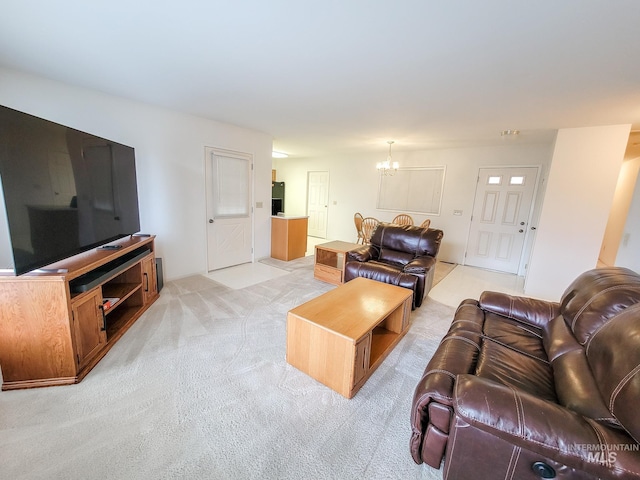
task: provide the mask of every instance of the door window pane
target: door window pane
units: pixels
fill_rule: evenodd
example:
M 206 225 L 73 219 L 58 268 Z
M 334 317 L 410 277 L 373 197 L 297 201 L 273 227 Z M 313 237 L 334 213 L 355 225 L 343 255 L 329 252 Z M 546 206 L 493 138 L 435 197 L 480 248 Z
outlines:
M 238 158 L 214 155 L 215 188 L 214 201 L 214 218 L 226 217 L 249 216 L 250 210 L 249 191 L 250 165 L 247 159 Z

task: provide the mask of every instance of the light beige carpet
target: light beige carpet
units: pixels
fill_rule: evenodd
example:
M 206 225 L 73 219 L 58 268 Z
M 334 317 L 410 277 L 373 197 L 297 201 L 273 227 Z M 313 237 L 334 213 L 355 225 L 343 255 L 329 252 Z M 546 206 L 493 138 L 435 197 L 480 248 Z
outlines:
M 450 263 L 438 261 L 437 260 L 434 276 L 433 286 L 437 285 L 441 281 L 458 265 L 455 263 Z
M 313 278 L 312 264 L 288 262 L 288 275 L 236 291 L 200 275 L 166 283 L 159 299 L 123 337 L 79 385 L 0 392 L 0 475 L 2 479 L 154 479 L 442 479 L 441 472 L 413 462 L 409 453 L 411 399 L 416 384 L 452 318 L 454 309 L 429 299 L 413 313 L 410 331 L 352 400 L 348 400 L 285 363 L 286 311 L 334 287 Z

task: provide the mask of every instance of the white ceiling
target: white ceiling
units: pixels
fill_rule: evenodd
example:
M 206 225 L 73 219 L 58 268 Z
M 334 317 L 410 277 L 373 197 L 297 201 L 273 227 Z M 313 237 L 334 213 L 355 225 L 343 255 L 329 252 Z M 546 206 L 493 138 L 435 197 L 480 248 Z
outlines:
M 0 7 L 0 65 L 71 84 L 174 109 L 265 132 L 274 137 L 274 148 L 299 157 L 366 151 L 387 152 L 386 140 L 395 140 L 394 151 L 490 144 L 506 141 L 499 136 L 502 129 L 520 129 L 519 142 L 551 141 L 557 128 L 629 123 L 640 129 L 640 1 L 636 0 L 315 0 L 173 0 L 2 0 Z

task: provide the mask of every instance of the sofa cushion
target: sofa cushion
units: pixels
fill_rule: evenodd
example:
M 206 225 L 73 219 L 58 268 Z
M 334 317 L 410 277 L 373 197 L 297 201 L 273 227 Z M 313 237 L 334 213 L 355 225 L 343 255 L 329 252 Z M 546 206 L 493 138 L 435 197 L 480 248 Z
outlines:
M 597 332 L 593 336 L 586 349 L 586 356 L 601 393 L 609 409 L 636 441 L 640 443 L 640 416 L 638 412 L 638 400 L 640 396 L 640 343 L 640 304 L 636 304 L 613 318 Z
M 497 343 L 485 337 L 480 354 L 476 371 L 477 376 L 530 393 L 546 400 L 557 402 L 553 380 L 553 373 L 550 366 L 547 362 L 517 352 L 503 345 Z
M 373 259 L 378 257 L 378 250 L 374 246 L 370 245 L 363 245 L 347 253 L 347 261 L 352 260 L 362 262 L 367 262 Z
M 436 258 L 428 256 L 423 257 L 418 257 L 412 260 L 404 266 L 404 272 L 408 273 L 419 274 L 423 275 L 435 268 L 436 262 Z
M 547 362 L 547 356 L 542 343 L 542 333 L 540 329 L 532 325 L 528 325 L 518 321 L 500 316 L 489 312 L 485 312 L 485 318 L 483 330 L 485 336 L 495 342 L 503 345 L 522 354 Z
M 443 235 L 442 230 L 434 229 L 424 229 L 418 226 L 389 224 L 383 222 L 378 225 L 371 238 L 370 243 L 379 247 L 409 253 L 414 257 L 426 255 L 436 257 L 439 250 Z
M 520 296 L 509 295 L 501 292 L 486 291 L 481 294 L 479 299 L 479 303 L 482 309 L 488 311 L 529 324 L 542 328 L 552 319 L 558 315 L 560 305 L 556 302 L 552 302 Z
M 628 307 L 640 301 L 640 277 L 628 268 L 612 267 L 593 270 L 583 273 L 569 286 L 563 295 L 560 308 L 562 315 L 581 345 L 585 345 L 591 336 L 611 318 Z
M 592 374 L 583 350 L 575 350 L 558 357 L 552 364 L 555 386 L 559 404 L 579 414 L 615 428 L 621 428 L 619 421 L 611 414 L 599 393 L 598 386 Z
M 543 343 L 548 360 L 552 362 L 558 357 L 568 352 L 584 349 L 577 341 L 569 327 L 562 316 L 558 316 L 550 321 L 543 330 Z
M 426 367 L 421 380 L 422 387 L 441 402 L 450 405 L 456 375 L 463 373 L 471 373 L 475 372 L 479 353 L 482 335 L 483 312 L 479 309 L 476 300 L 465 300 L 458 308 L 453 321 L 446 335 L 442 339 L 438 348 Z M 418 388 L 415 395 L 419 395 L 420 388 Z
M 384 247 L 380 249 L 379 260 L 382 262 L 388 263 L 399 266 L 401 268 L 415 258 L 412 253 L 389 249 Z
M 554 382 L 558 403 L 575 412 L 616 428 L 620 428 L 620 422 L 612 415 L 599 392 L 598 387 L 588 364 L 584 349 L 577 341 L 562 317 L 558 316 L 550 322 L 547 328 L 543 332 L 544 345 L 554 373 Z
M 417 300 L 415 292 L 418 281 L 418 277 L 401 271 L 397 268 L 382 262 L 373 261 L 363 263 L 359 262 L 347 262 L 345 269 L 345 278 L 347 281 L 354 278 L 361 277 L 382 282 L 401 287 L 410 289 L 414 292 L 412 304 L 412 309 L 420 305 L 416 304 Z

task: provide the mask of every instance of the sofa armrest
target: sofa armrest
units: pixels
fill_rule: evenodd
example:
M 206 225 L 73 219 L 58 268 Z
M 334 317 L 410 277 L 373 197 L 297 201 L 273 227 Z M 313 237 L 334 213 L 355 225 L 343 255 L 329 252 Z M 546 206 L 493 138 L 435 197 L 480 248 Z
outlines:
M 347 255 L 347 261 L 351 261 L 366 262 L 371 260 L 376 257 L 374 257 L 375 247 L 368 245 L 364 245 L 348 252 Z
M 428 272 L 436 263 L 436 258 L 429 256 L 422 256 L 416 258 L 409 262 L 402 268 L 405 273 L 420 274 L 424 274 Z
M 456 418 L 473 427 L 541 456 L 553 459 L 570 467 L 587 472 L 596 477 L 605 478 L 637 478 L 640 473 L 640 456 L 638 452 L 638 443 L 622 430 L 614 429 L 582 416 L 557 404 L 516 389 L 473 375 L 466 374 L 456 376 L 453 406 Z M 613 456 L 608 454 L 615 451 Z
M 542 328 L 551 320 L 557 316 L 560 311 L 560 307 L 559 303 L 525 297 L 514 296 L 498 292 L 486 291 L 481 294 L 479 301 L 480 307 L 484 310 Z
M 411 416 L 412 436 L 410 442 L 410 451 L 415 462 L 419 464 L 424 461 L 435 468 L 439 467 L 443 452 L 439 450 L 431 451 L 432 447 L 426 439 L 432 426 L 444 434 L 448 434 L 453 411 L 452 407 L 455 382 L 458 374 L 474 373 L 479 353 L 482 334 L 482 323 L 484 314 L 475 300 L 468 299 L 462 302 L 457 310 L 449 330 L 430 359 L 415 389 L 412 403 Z M 446 438 L 441 443 L 446 446 Z

